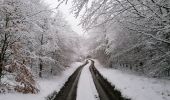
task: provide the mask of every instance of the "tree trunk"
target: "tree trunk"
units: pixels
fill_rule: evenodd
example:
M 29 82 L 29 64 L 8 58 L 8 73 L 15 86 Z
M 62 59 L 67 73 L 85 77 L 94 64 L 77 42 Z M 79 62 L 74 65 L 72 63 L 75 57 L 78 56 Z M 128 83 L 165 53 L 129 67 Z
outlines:
M 1 49 L 0 58 L 0 79 L 1 81 L 3 68 L 3 63 L 5 59 L 5 56 L 8 45 L 7 40 L 8 40 L 7 35 L 8 34 L 5 34 L 3 44 Z
M 50 70 L 51 75 L 53 75 L 53 68 L 51 68 L 51 72 Z
M 1 62 L 0 65 L 0 81 L 1 83 L 2 74 L 2 70 L 3 72 L 2 66 L 3 66 Z
M 39 66 L 39 77 L 42 78 L 42 72 L 43 66 L 43 62 L 41 58 L 39 58 L 40 63 Z M 40 40 L 41 48 L 42 50 L 43 40 L 43 33 Z M 44 56 L 42 55 L 42 51 L 40 51 L 40 57 Z
M 39 59 L 40 62 L 39 67 L 39 77 L 42 78 L 42 70 L 43 66 L 42 61 L 43 60 Z

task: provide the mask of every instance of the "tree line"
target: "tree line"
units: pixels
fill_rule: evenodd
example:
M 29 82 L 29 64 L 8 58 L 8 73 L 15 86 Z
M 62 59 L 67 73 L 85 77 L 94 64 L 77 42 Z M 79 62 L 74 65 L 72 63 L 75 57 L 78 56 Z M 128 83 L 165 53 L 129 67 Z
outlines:
M 16 91 L 24 93 L 36 93 L 39 91 L 36 84 L 35 78 L 48 78 L 55 75 L 59 74 L 74 61 L 78 60 L 79 42 L 79 37 L 71 28 L 67 22 L 64 18 L 61 12 L 57 9 L 51 10 L 48 6 L 44 4 L 42 0 L 4 0 L 0 2 L 0 93 Z
M 92 57 L 97 59 L 108 67 L 123 69 L 127 69 L 144 74 L 149 76 L 158 77 L 170 77 L 170 1 L 168 0 L 74 0 L 73 9 L 73 13 L 77 16 L 81 17 L 81 24 L 91 37 L 88 41 L 91 41 L 89 48 L 89 55 L 92 55 Z

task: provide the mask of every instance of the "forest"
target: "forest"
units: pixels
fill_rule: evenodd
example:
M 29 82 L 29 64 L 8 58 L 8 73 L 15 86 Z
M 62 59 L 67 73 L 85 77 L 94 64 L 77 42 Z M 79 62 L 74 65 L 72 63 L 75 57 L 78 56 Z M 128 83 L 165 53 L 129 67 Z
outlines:
M 42 79 L 49 79 L 52 77 L 60 75 L 64 71 L 74 62 L 80 62 L 86 59 L 97 59 L 105 68 L 109 68 L 133 72 L 148 77 L 166 79 L 170 79 L 170 0 L 54 0 L 57 4 L 55 8 L 50 8 L 49 5 L 44 3 L 44 0 L 0 0 L 0 93 L 5 93 L 20 92 L 25 94 L 30 93 L 36 94 L 40 91 L 37 85 L 37 80 Z M 79 24 L 84 30 L 84 35 L 81 36 L 74 31 L 71 26 L 65 18 L 62 11 L 58 10 L 62 4 L 67 6 L 68 1 L 73 3 L 69 13 L 75 16 L 73 17 L 81 19 Z
M 170 1 L 168 0 L 100 0 L 92 2 L 91 6 L 86 8 L 86 11 L 82 17 L 81 23 L 84 28 L 89 31 L 88 34 L 92 35 L 88 41 L 92 41 L 89 47 L 89 55 L 91 55 L 108 67 L 122 69 L 129 70 L 137 72 L 153 77 L 170 77 L 170 58 L 169 53 L 170 49 Z M 74 13 L 78 15 L 78 11 Z
M 0 32 L 1 32 L 0 39 L 0 80 L 1 85 L 0 85 L 2 92 L 9 91 L 15 91 L 27 93 L 28 92 L 35 93 L 39 91 L 36 88 L 36 83 L 34 77 L 41 78 L 47 78 L 54 75 L 60 74 L 60 72 L 72 62 L 79 59 L 78 58 L 79 53 L 74 51 L 79 51 L 78 49 L 79 45 L 78 42 L 80 39 L 70 27 L 63 17 L 61 11 L 51 11 L 48 6 L 44 5 L 38 0 L 3 0 L 0 6 L 0 21 L 1 25 Z

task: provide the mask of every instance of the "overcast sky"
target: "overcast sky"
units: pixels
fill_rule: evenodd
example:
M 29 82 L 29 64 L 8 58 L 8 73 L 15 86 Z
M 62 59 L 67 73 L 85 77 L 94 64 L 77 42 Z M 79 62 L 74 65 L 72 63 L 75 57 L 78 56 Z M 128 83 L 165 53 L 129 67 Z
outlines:
M 72 14 L 70 14 L 71 2 L 67 2 L 69 3 L 67 5 L 63 4 L 58 8 L 63 12 L 65 18 L 71 26 L 74 31 L 81 35 L 83 35 L 83 30 L 80 25 L 78 27 L 78 25 L 80 21 L 80 20 L 78 17 L 77 19 L 73 17 L 75 16 Z M 50 5 L 50 7 L 55 8 L 57 5 L 57 0 L 45 0 L 46 3 Z

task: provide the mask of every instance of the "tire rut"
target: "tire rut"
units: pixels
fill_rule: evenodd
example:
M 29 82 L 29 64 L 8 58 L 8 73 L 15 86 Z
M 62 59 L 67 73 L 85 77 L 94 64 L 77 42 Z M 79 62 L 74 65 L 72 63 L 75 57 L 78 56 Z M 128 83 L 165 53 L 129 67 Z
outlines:
M 76 100 L 77 92 L 77 87 L 79 78 L 82 70 L 84 66 L 88 64 L 88 63 L 87 59 L 86 62 L 78 68 L 76 70 L 69 78 L 68 80 L 61 89 L 58 93 L 53 100 Z
M 91 64 L 89 68 L 92 75 L 93 80 L 99 95 L 100 100 L 131 100 L 122 96 L 121 92 L 115 89 L 115 86 L 112 86 L 111 83 L 108 82 L 107 79 L 104 78 L 95 67 L 94 65 L 94 61 L 92 60 L 91 59 Z

